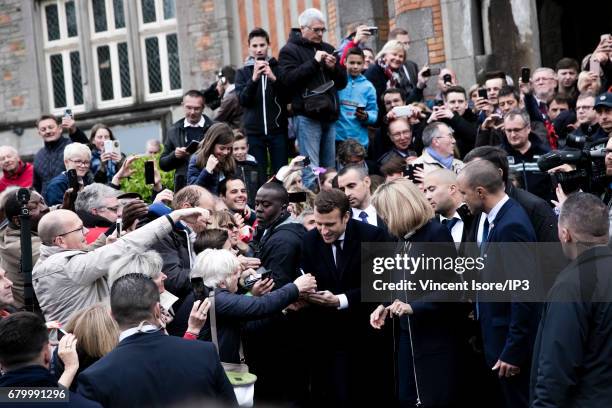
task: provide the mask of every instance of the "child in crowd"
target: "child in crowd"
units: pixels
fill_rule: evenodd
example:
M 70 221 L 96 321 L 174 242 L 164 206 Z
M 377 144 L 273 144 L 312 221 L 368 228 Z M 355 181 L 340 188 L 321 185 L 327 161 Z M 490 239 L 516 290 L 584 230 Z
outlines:
M 340 104 L 340 116 L 336 124 L 336 143 L 341 142 L 349 138 L 355 139 L 367 149 L 369 143 L 368 130 L 368 125 L 374 125 L 377 119 L 378 111 L 376 99 L 376 91 L 373 85 L 361 74 L 364 63 L 364 56 L 363 51 L 359 48 L 351 48 L 346 55 L 346 65 L 348 78 L 348 82 L 346 87 L 338 92 Z
M 243 181 L 247 189 L 247 202 L 250 207 L 254 209 L 254 202 L 258 187 L 262 184 L 259 179 L 258 164 L 254 156 L 249 154 L 249 147 L 246 135 L 241 130 L 234 130 L 233 156 L 236 163 L 236 168 L 237 174 Z

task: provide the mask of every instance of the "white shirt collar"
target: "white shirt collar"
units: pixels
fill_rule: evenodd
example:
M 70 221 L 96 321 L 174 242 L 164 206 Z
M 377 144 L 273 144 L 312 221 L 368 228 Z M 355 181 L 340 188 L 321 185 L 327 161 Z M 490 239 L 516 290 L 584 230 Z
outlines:
M 145 324 L 141 327 L 139 326 L 128 329 L 121 332 L 119 338 L 119 342 L 120 342 L 126 338 L 135 334 L 139 332 L 151 332 L 158 331 L 160 328 L 156 326 L 149 324 Z
M 493 222 L 495 219 L 499 211 L 503 206 L 509 199 L 509 196 L 505 193 L 504 196 L 490 211 L 487 215 L 487 219 L 492 229 Z
M 196 124 L 191 124 L 186 118 L 184 121 L 184 128 L 191 127 L 204 127 L 205 121 L 205 120 L 204 116 L 201 116 L 200 121 Z
M 357 208 L 352 208 L 353 217 L 352 218 L 356 220 L 361 221 L 361 219 L 358 215 L 363 211 L 365 211 L 368 216 L 368 221 L 371 225 L 373 221 L 375 223 L 376 223 L 377 217 L 377 215 L 375 207 L 371 204 L 366 208 L 362 210 L 362 209 Z

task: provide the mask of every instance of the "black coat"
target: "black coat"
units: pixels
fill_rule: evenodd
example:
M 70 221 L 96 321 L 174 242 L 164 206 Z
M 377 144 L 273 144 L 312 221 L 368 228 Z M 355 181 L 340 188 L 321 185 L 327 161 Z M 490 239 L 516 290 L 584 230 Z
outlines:
M 307 116 L 304 110 L 303 94 L 308 90 L 312 90 L 316 88 L 330 80 L 334 81 L 334 96 L 336 103 L 337 111 L 335 115 L 325 118 L 318 116 L 312 118 L 327 122 L 333 122 L 338 118 L 339 110 L 337 91 L 347 87 L 347 74 L 337 58 L 334 69 L 323 68 L 314 58 L 316 51 L 321 50 L 333 55 L 335 50 L 332 45 L 325 43 L 314 43 L 302 38 L 299 29 L 292 29 L 292 34 L 284 47 L 279 52 L 279 77 L 283 84 L 290 91 L 292 110 L 294 114 Z
M 48 370 L 41 366 L 33 365 L 10 371 L 0 377 L 0 387 L 50 387 L 57 388 L 58 384 L 57 380 Z M 87 399 L 82 396 L 71 391 L 67 391 L 69 402 L 63 403 L 58 402 L 50 404 L 55 407 L 72 407 L 93 408 L 102 407 L 99 403 Z M 11 406 L 29 408 L 36 408 L 47 404 L 41 404 L 39 398 L 36 402 L 30 403 L 22 402 Z
M 186 140 L 186 134 L 184 125 L 185 117 L 176 122 L 168 129 L 162 155 L 160 156 L 159 163 L 160 169 L 164 171 L 169 171 L 176 170 L 174 180 L 175 184 L 174 191 L 178 191 L 187 184 L 186 179 L 187 168 L 190 156 L 180 159 L 175 156 L 174 152 L 177 147 L 184 147 L 187 145 Z M 204 135 L 213 122 L 209 117 L 203 115 L 205 121 L 199 141 L 203 139 Z
M 165 287 L 168 291 L 181 299 L 185 298 L 191 290 L 190 272 L 191 268 L 187 237 L 184 230 L 179 230 L 174 228 L 171 232 L 153 245 L 152 249 L 158 252 L 163 260 L 163 272 L 168 276 L 164 283 Z
M 455 113 L 452 119 L 442 119 L 441 121 L 445 123 L 455 131 L 454 135 L 460 155 L 459 158 L 463 159 L 468 152 L 474 148 L 479 125 L 477 122 L 477 117 L 470 109 L 466 109 L 463 115 Z
M 610 337 L 612 333 L 612 305 L 611 301 L 612 285 L 612 250 L 604 245 L 586 250 L 561 272 L 548 296 L 549 301 L 544 308 L 535 345 L 531 381 L 531 393 L 532 407 L 612 407 L 612 341 Z
M 241 336 L 241 330 L 244 324 L 249 321 L 261 319 L 278 313 L 298 299 L 299 293 L 296 284 L 290 283 L 260 297 L 243 295 L 232 293 L 225 289 L 219 288 L 215 289 L 215 306 L 220 357 L 222 362 L 235 363 L 240 362 L 239 351 Z M 187 329 L 188 317 L 194 302 L 194 296 L 192 292 L 178 310 L 175 319 L 172 323 L 172 332 L 181 336 Z M 200 340 L 211 341 L 210 322 L 210 317 L 206 322 L 199 335 Z
M 239 103 L 243 108 L 242 126 L 249 135 L 266 135 L 263 118 L 266 114 L 267 132 L 269 133 L 280 129 L 286 132 L 287 124 L 287 119 L 285 110 L 286 102 L 286 91 L 280 79 L 280 72 L 277 59 L 270 58 L 268 62 L 272 71 L 277 78 L 274 82 L 268 80 L 265 93 L 265 97 L 262 93 L 262 77 L 256 83 L 252 80 L 254 65 L 247 65 L 237 71 L 236 76 L 235 89 L 238 96 Z
M 115 349 L 88 368 L 79 375 L 77 389 L 78 393 L 85 397 L 99 402 L 106 407 L 163 407 L 180 404 L 187 400 L 208 398 L 223 401 L 229 404 L 237 404 L 234 391 L 220 363 L 219 357 L 213 344 L 204 342 L 183 339 L 166 335 L 159 331 L 149 333 L 137 333 L 122 340 Z

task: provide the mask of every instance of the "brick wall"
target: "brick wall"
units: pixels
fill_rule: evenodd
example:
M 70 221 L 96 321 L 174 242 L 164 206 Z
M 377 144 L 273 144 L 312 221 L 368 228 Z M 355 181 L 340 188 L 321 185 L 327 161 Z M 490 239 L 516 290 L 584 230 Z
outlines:
M 337 38 L 336 34 L 338 27 L 338 19 L 336 5 L 336 1 L 332 0 L 327 0 L 327 25 L 328 31 L 327 38 L 327 42 L 334 45 L 339 45 L 340 43 L 339 39 Z M 343 33 L 341 31 L 341 36 Z
M 432 17 L 431 25 L 433 28 L 433 35 L 426 39 L 428 62 L 431 64 L 443 64 L 446 60 L 444 48 L 444 44 L 442 20 L 440 0 L 392 0 L 392 15 L 389 22 L 390 29 L 395 28 L 397 16 L 403 13 L 421 9 L 430 9 Z

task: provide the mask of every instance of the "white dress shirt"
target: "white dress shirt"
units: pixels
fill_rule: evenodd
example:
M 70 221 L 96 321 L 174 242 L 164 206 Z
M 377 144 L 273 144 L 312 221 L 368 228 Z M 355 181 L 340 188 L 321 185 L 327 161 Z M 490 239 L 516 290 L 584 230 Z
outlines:
M 192 124 L 187 120 L 184 121 L 184 128 L 191 127 L 204 127 L 205 121 L 204 116 L 201 116 L 200 120 L 198 123 L 194 124 Z
M 451 230 L 451 234 L 455 243 L 461 243 L 462 239 L 464 223 L 460 216 L 456 211 L 453 216 L 451 218 L 447 218 L 441 215 L 440 216 L 440 221 L 442 221 L 446 219 L 450 220 L 451 219 L 457 219 L 457 221 Z
M 362 219 L 358 216 L 361 212 L 365 212 L 368 215 L 367 220 L 368 224 L 375 226 L 379 226 L 377 224 L 377 215 L 376 210 L 374 206 L 370 204 L 367 208 L 363 209 L 364 210 L 357 208 L 352 208 L 352 218 L 362 223 Z

